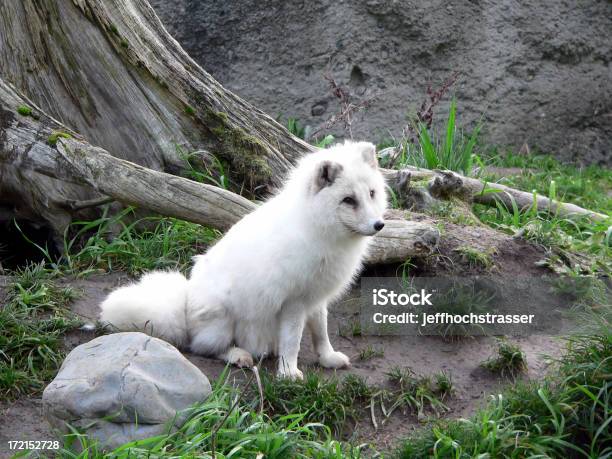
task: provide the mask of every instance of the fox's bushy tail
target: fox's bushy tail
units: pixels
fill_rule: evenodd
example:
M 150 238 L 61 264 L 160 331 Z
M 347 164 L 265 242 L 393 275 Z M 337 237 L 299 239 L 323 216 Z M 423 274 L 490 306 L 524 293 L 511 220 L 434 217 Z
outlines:
M 188 338 L 185 311 L 187 298 L 187 279 L 180 272 L 165 272 L 159 271 L 146 274 L 136 283 L 122 287 L 110 293 L 101 306 L 100 319 L 103 325 L 109 325 L 121 331 L 140 331 L 167 341 L 178 347 L 186 347 Z

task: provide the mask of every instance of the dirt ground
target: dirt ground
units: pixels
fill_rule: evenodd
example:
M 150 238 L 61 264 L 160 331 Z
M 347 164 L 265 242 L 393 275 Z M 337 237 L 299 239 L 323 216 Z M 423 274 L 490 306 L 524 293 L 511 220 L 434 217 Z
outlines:
M 387 381 L 386 372 L 396 366 L 409 367 L 416 373 L 426 375 L 443 370 L 451 374 L 455 389 L 453 397 L 445 401 L 451 410 L 444 416 L 453 418 L 466 417 L 473 413 L 489 394 L 495 394 L 508 381 L 490 374 L 478 365 L 495 351 L 494 338 L 471 338 L 450 342 L 438 337 L 413 336 L 341 336 L 339 330 L 346 329 L 346 325 L 358 319 L 359 304 L 357 288 L 331 310 L 329 329 L 332 342 L 336 348 L 350 356 L 352 361 L 352 368 L 336 371 L 340 377 L 352 373 L 362 376 L 372 385 L 384 385 Z M 0 457 L 9 457 L 7 441 L 12 440 L 49 440 L 53 438 L 48 426 L 42 415 L 40 395 L 7 403 L 0 404 Z M 346 429 L 352 433 L 351 439 L 359 443 L 370 442 L 382 450 L 392 448 L 397 441 L 420 426 L 415 414 L 402 414 L 398 410 L 383 424 L 378 420 L 378 430 L 374 429 L 370 414 L 366 413 L 354 428 Z M 99 303 L 113 288 L 128 281 L 127 276 L 120 274 L 90 276 L 86 279 L 69 280 L 65 281 L 81 291 L 80 298 L 73 305 L 73 311 L 87 319 L 95 319 Z M 529 336 L 511 339 L 521 345 L 527 356 L 529 368 L 526 378 L 538 379 L 546 372 L 547 364 L 544 355 L 558 356 L 563 345 L 561 339 L 550 336 Z M 216 378 L 225 366 L 222 362 L 196 355 L 186 356 L 211 379 Z M 305 335 L 300 356 L 300 368 L 318 368 L 309 335 Z M 67 351 L 94 338 L 93 332 L 76 331 L 68 335 L 65 340 Z M 368 346 L 384 350 L 384 356 L 361 361 L 358 353 Z M 263 364 L 273 370 L 275 362 L 267 361 Z M 325 374 L 333 374 L 333 370 L 323 370 Z

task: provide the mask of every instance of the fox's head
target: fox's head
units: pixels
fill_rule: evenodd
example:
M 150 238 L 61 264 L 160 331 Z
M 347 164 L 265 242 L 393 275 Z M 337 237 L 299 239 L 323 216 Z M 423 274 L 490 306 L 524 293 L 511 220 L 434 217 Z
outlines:
M 384 227 L 383 215 L 387 205 L 387 200 L 384 179 L 378 167 L 375 146 L 367 142 L 348 142 L 314 154 L 314 166 L 311 170 L 310 193 L 314 206 L 324 226 L 338 228 L 350 235 L 372 236 Z

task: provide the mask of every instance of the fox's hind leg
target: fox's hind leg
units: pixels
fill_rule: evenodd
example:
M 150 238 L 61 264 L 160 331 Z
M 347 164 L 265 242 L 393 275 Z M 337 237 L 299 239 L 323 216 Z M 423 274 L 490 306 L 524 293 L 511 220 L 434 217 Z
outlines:
M 233 346 L 234 337 L 233 332 L 234 326 L 232 320 L 227 316 L 223 314 L 215 316 L 209 313 L 197 321 L 197 330 L 193 332 L 193 336 L 191 340 L 190 348 L 192 352 L 204 355 L 214 356 L 231 364 L 241 367 L 253 367 L 253 358 L 249 352 L 241 348 Z

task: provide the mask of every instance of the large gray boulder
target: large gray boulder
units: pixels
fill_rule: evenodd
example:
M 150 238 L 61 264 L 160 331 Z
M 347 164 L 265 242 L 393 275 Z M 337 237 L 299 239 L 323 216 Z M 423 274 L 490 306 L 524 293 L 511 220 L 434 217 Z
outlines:
M 212 390 L 207 378 L 175 348 L 162 340 L 140 333 L 132 332 L 113 334 L 99 337 L 74 349 L 66 358 L 55 379 L 48 385 L 43 394 L 43 411 L 52 428 L 60 434 L 69 432 L 69 425 L 84 430 L 106 448 L 111 449 L 133 440 L 146 438 L 180 426 L 185 419 L 186 413 L 177 413 L 206 398 Z
M 283 0 L 150 0 L 165 25 L 196 61 L 228 88 L 272 115 L 294 116 L 315 127 L 339 110 L 323 75 L 331 60 L 333 73 L 338 82 L 347 85 L 355 95 L 382 93 L 363 118 L 358 117 L 353 124 L 354 136 L 371 140 L 400 135 L 408 112 L 414 112 L 425 95 L 427 84 L 440 85 L 454 70 L 463 74 L 455 88 L 461 120 L 472 123 L 485 115 L 484 142 L 491 145 L 507 145 L 517 149 L 525 143 L 544 152 L 556 154 L 560 159 L 612 165 L 612 68 L 612 2 L 601 0 L 550 0 L 518 2 L 514 0 L 318 0 L 288 2 Z M 445 99 L 436 112 L 438 121 L 443 120 L 449 104 Z

